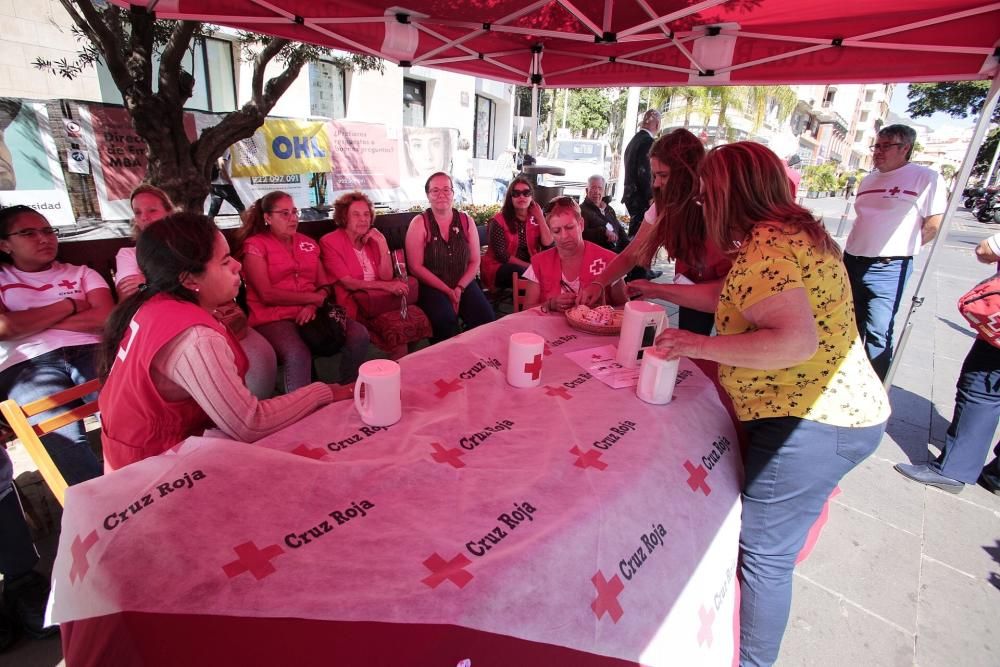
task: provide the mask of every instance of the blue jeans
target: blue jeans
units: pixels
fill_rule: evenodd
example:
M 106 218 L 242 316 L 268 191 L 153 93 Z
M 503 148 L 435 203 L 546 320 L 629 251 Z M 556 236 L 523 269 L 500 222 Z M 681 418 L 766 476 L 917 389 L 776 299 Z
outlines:
M 83 345 L 57 349 L 19 363 L 0 372 L 0 396 L 16 400 L 20 404 L 24 404 L 78 385 L 97 377 L 95 366 L 96 345 Z M 82 421 L 76 421 L 43 437 L 41 441 L 69 486 L 102 475 L 102 467 L 90 447 Z M 78 401 L 58 409 L 44 412 L 29 419 L 30 423 L 34 424 L 62 413 L 68 408 L 82 405 L 83 401 Z
M 969 484 L 976 483 L 993 441 L 993 435 L 1000 417 L 1000 349 L 977 337 L 963 363 L 956 389 L 956 401 L 953 416 L 940 457 L 928 464 L 931 468 L 946 477 Z
M 4 447 L 0 447 L 0 572 L 7 581 L 26 573 L 33 568 L 39 557 L 30 536 L 18 495 L 13 484 L 13 465 Z
M 912 271 L 913 257 L 891 259 L 885 263 L 876 258 L 858 257 L 844 253 L 844 262 L 852 289 L 857 327 L 867 355 L 880 379 L 885 379 L 892 360 L 894 318 L 901 302 L 904 289 Z
M 299 334 L 298 325 L 292 320 L 281 320 L 260 325 L 254 327 L 272 346 L 282 367 L 285 392 L 289 393 L 312 382 L 313 372 L 313 354 Z M 348 319 L 346 329 L 346 342 L 340 351 L 341 359 L 338 381 L 344 383 L 353 382 L 357 377 L 359 367 L 367 357 L 369 341 L 368 329 L 356 321 Z
M 495 312 L 476 281 L 472 283 L 463 291 L 457 314 L 449 297 L 444 293 L 432 287 L 424 285 L 420 290 L 418 304 L 430 320 L 433 332 L 432 343 L 452 337 L 458 333 L 458 320 L 460 316 L 467 330 L 495 320 Z
M 788 618 L 792 592 L 792 576 L 796 558 L 830 494 L 843 476 L 873 452 L 881 439 L 886 424 L 858 428 L 840 427 L 792 417 L 760 419 L 742 422 L 749 440 L 744 463 L 745 472 L 740 547 L 741 600 L 740 605 L 740 666 L 771 665 L 776 659 Z

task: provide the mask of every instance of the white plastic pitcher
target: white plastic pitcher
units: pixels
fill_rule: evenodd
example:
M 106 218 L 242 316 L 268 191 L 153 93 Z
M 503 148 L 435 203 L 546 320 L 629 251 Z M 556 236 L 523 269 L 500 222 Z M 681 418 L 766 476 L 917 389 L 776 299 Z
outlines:
M 639 378 L 636 387 L 636 394 L 643 401 L 653 404 L 665 404 L 671 402 L 677 374 L 679 359 L 668 360 L 657 354 L 648 351 L 642 358 Z
M 401 370 L 399 364 L 393 361 L 384 359 L 377 359 L 366 362 L 360 366 L 358 378 L 355 384 L 354 393 L 355 406 L 364 423 L 373 426 L 389 426 L 399 421 L 401 417 Z

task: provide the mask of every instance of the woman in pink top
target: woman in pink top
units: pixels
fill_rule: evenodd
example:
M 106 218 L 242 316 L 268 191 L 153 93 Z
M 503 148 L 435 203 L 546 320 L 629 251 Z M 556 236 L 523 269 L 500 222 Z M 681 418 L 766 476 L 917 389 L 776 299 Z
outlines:
M 367 328 L 375 345 L 389 354 L 392 359 L 397 359 L 408 353 L 409 344 L 431 336 L 430 323 L 423 311 L 415 305 L 418 287 L 416 279 L 398 280 L 394 278 L 393 258 L 386 239 L 373 225 L 374 209 L 369 197 L 357 191 L 342 195 L 334 204 L 334 222 L 339 228 L 321 238 L 322 260 L 328 277 L 333 280 L 337 302 L 345 308 L 349 317 L 360 320 Z
M 243 213 L 243 226 L 236 235 L 242 246 L 238 251 L 243 263 L 243 273 L 247 288 L 247 300 L 250 311 L 250 324 L 271 343 L 283 367 L 285 390 L 290 392 L 311 382 L 313 355 L 300 333 L 299 327 L 313 321 L 330 295 L 329 281 L 320 261 L 320 245 L 310 237 L 297 232 L 298 210 L 289 194 L 276 190 L 259 199 Z M 352 382 L 357 378 L 358 368 L 367 356 L 369 337 L 365 327 L 349 318 L 345 327 L 346 341 L 341 349 L 340 382 Z
M 349 398 L 354 393 L 350 387 L 314 383 L 286 395 L 261 401 L 251 395 L 241 379 L 247 368 L 246 356 L 232 334 L 211 315 L 214 309 L 234 299 L 239 287 L 240 264 L 230 254 L 226 239 L 205 216 L 194 213 L 176 213 L 146 230 L 138 239 L 137 256 L 147 282 L 113 311 L 104 332 L 101 374 L 107 377 L 99 398 L 102 416 L 105 468 L 111 471 L 165 451 L 214 424 L 231 437 L 249 443 L 289 425 L 332 401 Z

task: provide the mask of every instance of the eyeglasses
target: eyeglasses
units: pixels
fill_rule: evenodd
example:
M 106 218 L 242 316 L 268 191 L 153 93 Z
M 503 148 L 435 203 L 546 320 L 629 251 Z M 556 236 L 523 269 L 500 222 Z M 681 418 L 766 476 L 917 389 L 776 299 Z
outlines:
M 523 189 L 517 190 L 517 189 L 512 191 L 512 197 L 531 197 L 532 193 L 530 189 Z
M 298 216 L 300 211 L 296 207 L 291 209 L 285 209 L 273 210 L 269 212 L 272 214 L 278 214 L 284 216 Z
M 12 237 L 30 238 L 34 239 L 40 236 L 51 237 L 60 235 L 57 229 L 50 227 L 45 228 L 31 229 L 24 229 L 17 232 L 13 232 L 5 235 L 7 238 Z
M 442 188 L 430 188 L 427 192 L 431 195 L 447 195 L 453 193 L 453 189 L 449 187 Z
M 903 146 L 907 144 L 900 142 L 894 142 L 892 143 L 873 144 L 869 147 L 871 152 L 881 151 L 885 151 L 892 147 L 897 146 Z

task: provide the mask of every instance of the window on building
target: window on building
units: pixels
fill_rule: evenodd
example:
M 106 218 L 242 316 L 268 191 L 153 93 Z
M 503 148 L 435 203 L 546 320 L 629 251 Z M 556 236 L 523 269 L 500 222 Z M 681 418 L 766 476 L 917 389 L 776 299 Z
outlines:
M 824 95 L 824 98 L 822 104 L 822 108 L 827 108 L 832 105 L 837 89 L 833 87 L 828 87 Z
M 865 102 L 869 102 L 873 101 L 876 90 L 867 90 L 865 93 Z
M 346 117 L 345 72 L 331 62 L 320 61 L 312 64 L 309 69 L 310 91 L 310 115 L 338 119 Z
M 476 94 L 475 103 L 476 103 L 474 125 L 473 157 L 478 158 L 492 159 L 494 155 L 495 125 L 496 117 L 496 104 L 493 100 Z
M 870 113 L 869 111 L 864 111 L 860 113 L 859 118 L 859 123 L 865 123 L 868 121 Z
M 211 37 L 204 37 L 194 41 L 182 60 L 182 68 L 194 76 L 194 89 L 192 95 L 185 104 L 186 109 L 216 112 L 228 112 L 236 109 L 235 70 L 231 42 Z M 113 104 L 122 104 L 123 100 L 103 60 L 97 67 L 99 84 L 102 92 L 102 102 Z M 158 90 L 158 80 L 155 74 L 159 67 L 160 61 L 159 54 L 154 54 L 152 66 L 154 71 L 153 84 L 154 91 Z
M 418 80 L 403 78 L 403 126 L 426 127 L 426 82 Z

